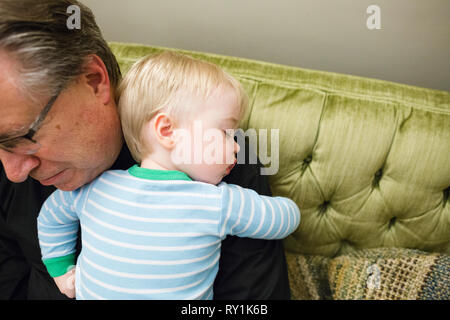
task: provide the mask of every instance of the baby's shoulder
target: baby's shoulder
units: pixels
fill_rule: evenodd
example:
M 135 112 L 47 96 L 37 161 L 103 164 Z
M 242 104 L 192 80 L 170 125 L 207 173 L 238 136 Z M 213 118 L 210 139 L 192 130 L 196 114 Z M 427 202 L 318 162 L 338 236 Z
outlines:
M 201 194 L 214 194 L 218 195 L 222 192 L 220 187 L 217 185 L 196 181 L 186 181 L 186 183 L 183 183 L 179 184 L 179 188 L 184 190 L 193 192 Z

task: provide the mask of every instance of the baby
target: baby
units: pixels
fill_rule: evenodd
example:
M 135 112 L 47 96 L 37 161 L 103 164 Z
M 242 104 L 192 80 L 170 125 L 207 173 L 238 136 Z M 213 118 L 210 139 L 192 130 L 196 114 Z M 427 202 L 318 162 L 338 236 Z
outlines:
M 106 171 L 90 183 L 73 192 L 56 191 L 45 201 L 38 218 L 38 233 L 44 264 L 62 292 L 78 299 L 213 299 L 213 281 L 218 271 L 221 242 L 227 235 L 265 239 L 283 239 L 298 227 L 300 215 L 297 205 L 288 198 L 261 196 L 252 190 L 221 182 L 222 178 L 230 172 L 235 164 L 239 145 L 235 142 L 233 132 L 247 110 L 247 97 L 240 83 L 215 65 L 175 53 L 165 52 L 157 55 L 145 57 L 132 66 L 119 87 L 119 110 L 124 136 L 130 151 L 139 165 L 123 170 Z M 82 250 L 75 263 L 75 254 L 79 222 L 82 230 Z M 69 284 L 74 271 L 76 280 L 74 291 Z

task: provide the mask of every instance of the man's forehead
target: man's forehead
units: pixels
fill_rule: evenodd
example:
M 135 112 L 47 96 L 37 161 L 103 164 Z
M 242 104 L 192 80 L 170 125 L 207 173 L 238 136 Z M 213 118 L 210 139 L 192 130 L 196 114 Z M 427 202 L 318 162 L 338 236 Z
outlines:
M 8 138 L 22 132 L 33 120 L 36 115 L 36 109 L 33 105 L 21 91 L 18 85 L 18 77 L 19 75 L 16 61 L 11 56 L 0 50 L 0 78 L 0 138 Z
M 4 109 L 0 107 L 0 140 L 8 139 L 22 135 L 26 133 L 32 121 L 33 121 L 29 114 L 25 113 L 14 115 L 5 115 Z
M 9 54 L 5 51 L 0 49 L 0 68 L 1 72 L 0 77 L 0 83 L 3 82 L 11 83 L 13 85 L 17 87 L 17 83 L 19 74 L 19 66 L 17 61 Z

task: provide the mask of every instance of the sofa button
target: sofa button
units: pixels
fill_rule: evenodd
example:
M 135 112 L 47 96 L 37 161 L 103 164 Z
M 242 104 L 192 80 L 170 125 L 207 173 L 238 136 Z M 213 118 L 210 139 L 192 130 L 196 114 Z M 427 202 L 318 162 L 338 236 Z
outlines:
M 449 200 L 450 192 L 450 187 L 446 188 L 443 192 L 443 203 L 445 207 L 447 201 Z
M 343 247 L 348 249 L 349 248 L 353 247 L 354 246 L 353 243 L 352 243 L 347 239 L 343 239 L 339 242 L 341 242 L 341 250 Z
M 383 168 L 381 168 L 375 173 L 374 178 L 372 182 L 372 187 L 379 187 L 379 181 L 381 180 L 383 173 Z
M 320 215 L 324 214 L 327 210 L 327 209 L 330 204 L 330 202 L 328 201 L 326 201 L 320 205 L 319 206 L 318 210 Z
M 395 216 L 393 217 L 389 220 L 388 229 L 391 229 L 393 227 L 396 222 L 396 218 L 397 219 Z
M 307 166 L 308 167 L 312 160 L 312 155 L 309 155 L 303 160 L 302 165 L 302 171 L 306 170 Z
M 311 154 L 309 155 L 304 159 L 304 163 L 309 164 L 312 160 L 312 155 Z

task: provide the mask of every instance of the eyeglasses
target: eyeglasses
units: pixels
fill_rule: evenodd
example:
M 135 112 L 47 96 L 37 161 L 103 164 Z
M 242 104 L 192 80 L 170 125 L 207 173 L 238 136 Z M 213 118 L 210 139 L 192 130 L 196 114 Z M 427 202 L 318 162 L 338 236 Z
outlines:
M 41 147 L 41 146 L 37 141 L 33 140 L 33 137 L 40 128 L 43 122 L 50 110 L 56 100 L 60 94 L 62 90 L 60 89 L 49 101 L 33 123 L 30 126 L 28 132 L 24 135 L 19 136 L 11 138 L 0 140 L 0 148 L 9 152 L 27 155 L 36 153 Z

